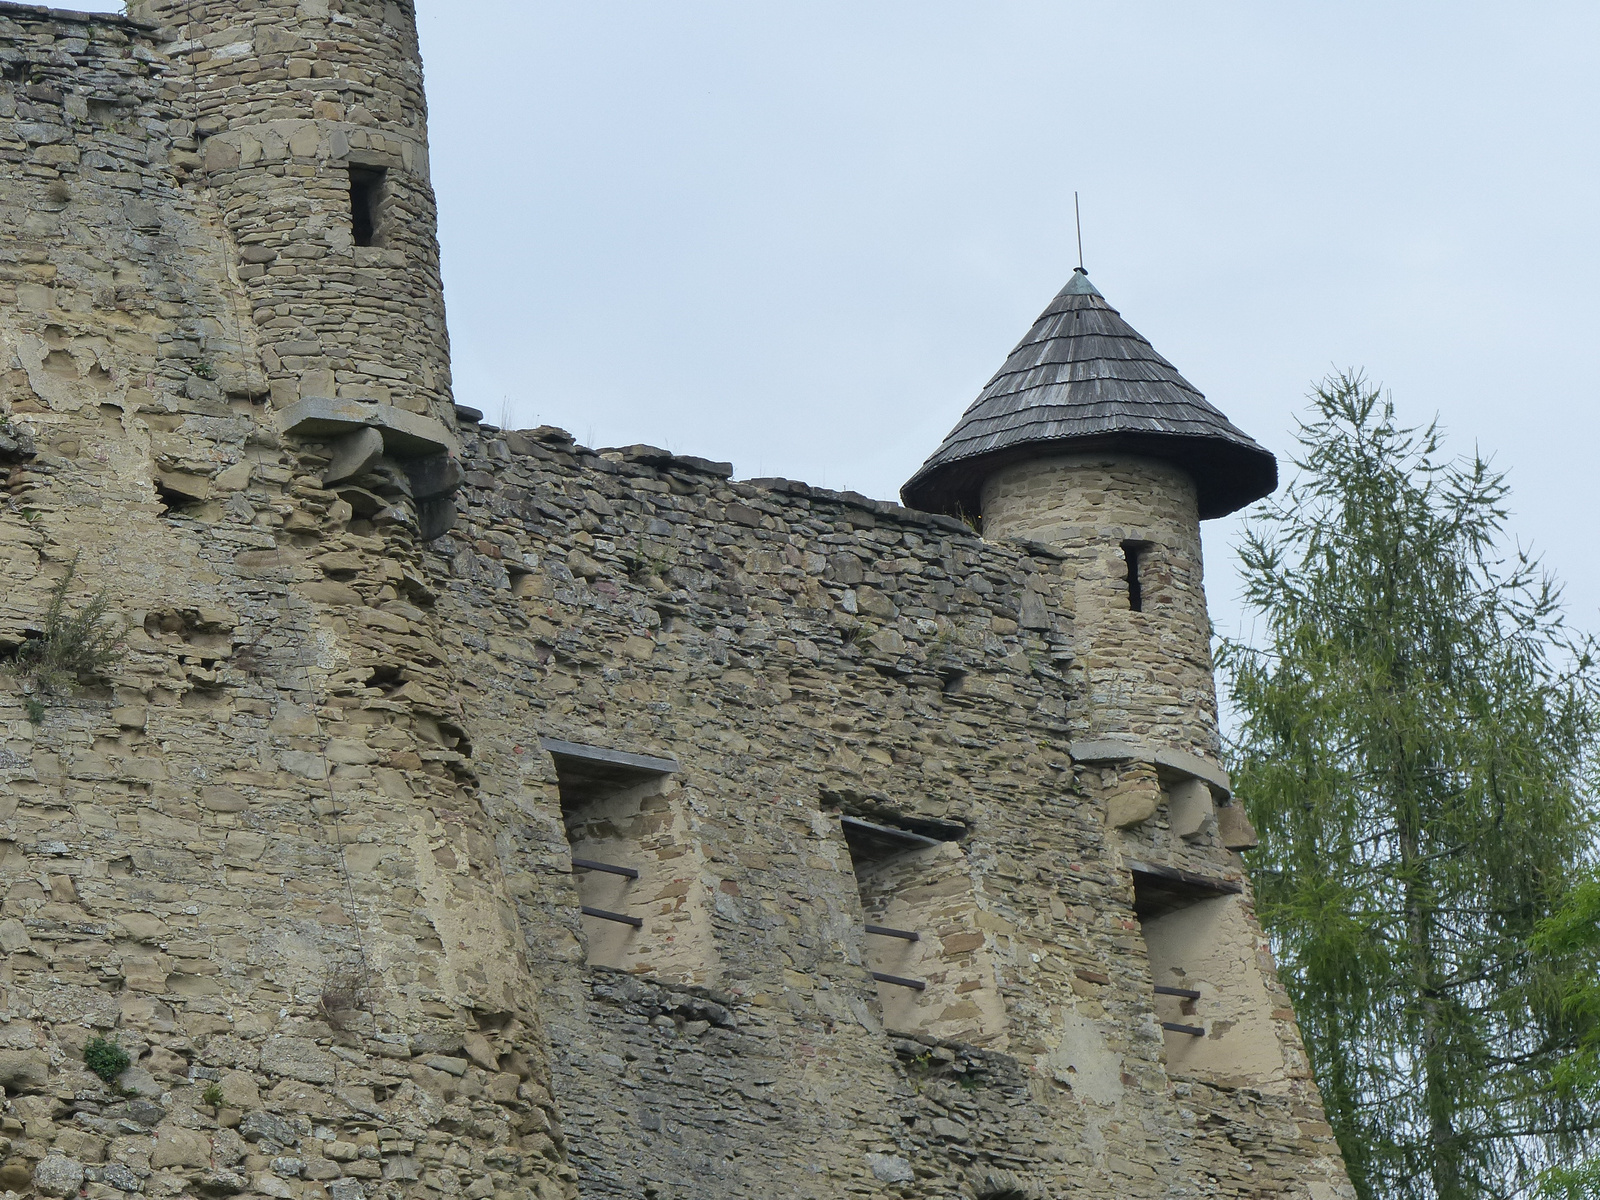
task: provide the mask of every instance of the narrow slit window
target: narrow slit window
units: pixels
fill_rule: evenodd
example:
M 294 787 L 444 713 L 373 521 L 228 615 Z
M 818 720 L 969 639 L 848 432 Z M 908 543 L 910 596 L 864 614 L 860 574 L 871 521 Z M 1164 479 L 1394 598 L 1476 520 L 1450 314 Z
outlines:
M 1125 541 L 1122 546 L 1127 568 L 1127 590 L 1130 611 L 1144 612 L 1144 591 L 1141 573 L 1141 564 L 1148 548 L 1147 542 Z
M 351 167 L 350 172 L 350 196 L 353 240 L 356 246 L 372 246 L 380 244 L 382 205 L 386 195 L 387 171 L 381 168 Z

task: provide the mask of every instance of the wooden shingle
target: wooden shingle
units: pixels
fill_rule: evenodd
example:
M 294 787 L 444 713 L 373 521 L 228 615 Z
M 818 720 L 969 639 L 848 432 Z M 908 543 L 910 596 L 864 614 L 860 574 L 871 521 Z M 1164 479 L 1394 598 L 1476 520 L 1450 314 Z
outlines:
M 1107 452 L 1158 458 L 1180 465 L 1196 479 L 1201 519 L 1223 516 L 1275 490 L 1278 470 L 1273 455 L 1237 428 L 1111 307 L 1080 268 L 1039 318 L 938 449 L 900 491 L 907 507 L 959 515 L 977 515 L 982 482 L 999 468 L 1015 462 L 1064 454 Z

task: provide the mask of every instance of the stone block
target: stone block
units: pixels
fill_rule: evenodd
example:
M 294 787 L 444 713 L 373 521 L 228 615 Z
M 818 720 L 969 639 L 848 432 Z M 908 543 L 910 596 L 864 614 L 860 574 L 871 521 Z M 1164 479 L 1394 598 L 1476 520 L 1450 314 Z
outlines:
M 100 1170 L 101 1178 L 104 1182 L 121 1191 L 130 1193 L 142 1191 L 143 1185 L 138 1175 L 123 1163 L 110 1163 Z
M 383 435 L 375 428 L 365 427 L 354 430 L 331 443 L 332 459 L 322 476 L 322 485 L 325 489 L 367 473 L 384 454 Z
M 911 1183 L 915 1181 L 915 1173 L 909 1161 L 899 1156 L 876 1153 L 870 1153 L 865 1156 L 867 1164 L 874 1178 L 885 1183 Z
M 379 761 L 379 754 L 364 743 L 350 739 L 335 738 L 330 740 L 325 753 L 328 760 L 336 764 L 349 765 L 367 765 Z
M 1138 825 L 1154 816 L 1160 804 L 1161 794 L 1159 782 L 1152 769 L 1136 769 L 1123 773 L 1107 794 L 1107 822 L 1113 828 L 1123 829 Z
M 262 1070 L 272 1074 L 312 1083 L 333 1083 L 337 1077 L 336 1060 L 327 1052 L 308 1039 L 279 1036 L 268 1039 L 262 1046 L 260 1064 Z
M 462 1041 L 462 1049 L 474 1063 L 492 1074 L 499 1071 L 498 1056 L 488 1039 L 479 1033 L 472 1033 L 465 1036 Z
M 1025 589 L 1022 594 L 1019 609 L 1018 623 L 1022 628 L 1037 630 L 1049 630 L 1052 626 L 1049 610 L 1041 596 L 1031 589 Z
M 245 1176 L 229 1170 L 214 1170 L 198 1176 L 195 1182 L 196 1189 L 204 1196 L 230 1196 L 242 1194 L 250 1188 L 250 1182 Z
M 447 454 L 435 454 L 404 459 L 404 469 L 413 497 L 422 499 L 451 494 L 461 487 L 464 476 L 460 463 L 454 456 Z
M 1194 841 L 1208 836 L 1215 827 L 1214 810 L 1210 786 L 1202 780 L 1191 778 L 1173 784 L 1169 790 L 1169 826 L 1174 835 L 1185 840 Z
M 29 952 L 32 948 L 32 941 L 21 921 L 13 917 L 0 921 L 0 951 L 9 954 Z
M 156 1169 L 171 1167 L 204 1167 L 210 1165 L 212 1149 L 211 1139 L 199 1131 L 164 1125 L 156 1130 L 156 1141 L 151 1153 L 151 1166 Z
M 440 1055 L 433 1055 L 424 1060 L 424 1064 L 431 1069 L 444 1072 L 457 1077 L 464 1076 L 469 1065 L 467 1060 L 456 1057 Z
M 147 1097 L 159 1097 L 163 1089 L 151 1072 L 142 1065 L 135 1065 L 124 1071 L 118 1079 L 118 1084 L 127 1092 Z
M 899 610 L 883 592 L 869 585 L 863 584 L 856 588 L 857 605 L 860 613 L 882 620 L 889 620 L 898 616 Z
M 32 1182 L 39 1195 L 61 1197 L 76 1197 L 86 1177 L 84 1164 L 60 1154 L 51 1153 L 41 1160 L 33 1172 Z
M 44 1090 L 49 1081 L 49 1058 L 43 1050 L 0 1050 L 0 1085 L 8 1094 L 30 1093 Z
M 867 641 L 880 653 L 892 657 L 898 657 L 906 652 L 907 644 L 904 638 L 897 630 L 890 628 L 877 630 Z
M 145 727 L 148 717 L 148 707 L 142 704 L 121 706 L 112 710 L 112 718 L 121 728 L 138 730 Z
M 212 481 L 208 478 L 187 472 L 162 470 L 157 473 L 160 489 L 188 500 L 199 501 L 209 499 L 212 493 Z
M 259 1087 L 253 1077 L 246 1073 L 235 1071 L 228 1071 L 223 1073 L 218 1083 L 225 1106 L 243 1110 L 253 1110 L 260 1105 Z
M 1259 845 L 1259 838 L 1240 803 L 1217 806 L 1216 815 L 1218 837 L 1224 847 L 1238 851 L 1253 849 Z
M 219 473 L 214 480 L 216 489 L 222 491 L 239 491 L 249 486 L 253 472 L 253 464 L 247 461 L 237 463 Z
M 239 1126 L 239 1134 L 245 1141 L 253 1144 L 266 1139 L 285 1147 L 297 1145 L 299 1139 L 292 1126 L 282 1118 L 260 1111 L 246 1114 Z

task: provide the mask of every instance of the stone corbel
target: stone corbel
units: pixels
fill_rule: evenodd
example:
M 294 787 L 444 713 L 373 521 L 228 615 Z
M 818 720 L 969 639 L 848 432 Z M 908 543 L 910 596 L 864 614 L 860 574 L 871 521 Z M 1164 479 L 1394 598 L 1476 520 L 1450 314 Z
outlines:
M 1186 840 L 1199 840 L 1215 830 L 1223 846 L 1233 850 L 1251 849 L 1260 842 L 1242 807 L 1234 802 L 1230 775 L 1220 765 L 1188 752 L 1129 737 L 1107 737 L 1073 742 L 1068 751 L 1076 762 L 1115 765 L 1133 764 L 1148 765 L 1167 787 L 1170 826 L 1174 834 Z M 1140 816 L 1145 806 L 1125 802 L 1113 804 L 1112 825 L 1122 828 L 1136 824 L 1154 813 Z
M 1191 753 L 1173 748 L 1155 745 L 1138 738 L 1106 737 L 1076 741 L 1070 744 L 1069 753 L 1075 761 L 1088 763 L 1143 762 L 1153 765 L 1165 776 L 1187 777 L 1203 781 L 1221 801 L 1231 798 L 1231 777 L 1221 766 Z
M 376 476 L 388 483 L 377 490 L 398 494 L 411 501 L 416 513 L 420 538 L 434 540 L 453 528 L 455 513 L 453 495 L 464 478 L 459 462 L 460 444 L 453 431 L 441 421 L 391 406 L 344 400 L 308 398 L 288 407 L 279 415 L 279 428 L 283 434 L 326 443 L 333 455 L 322 481 L 324 489 L 349 483 L 354 507 L 364 513 L 378 497 L 353 483 L 364 476 Z

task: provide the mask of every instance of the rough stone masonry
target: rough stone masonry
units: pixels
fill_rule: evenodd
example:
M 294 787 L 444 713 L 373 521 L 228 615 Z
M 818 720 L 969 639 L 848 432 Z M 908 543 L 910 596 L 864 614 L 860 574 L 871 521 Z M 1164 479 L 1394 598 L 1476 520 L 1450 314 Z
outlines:
M 977 410 L 908 490 L 914 509 L 776 479 L 735 481 L 730 466 L 641 446 L 591 451 L 557 429 L 501 432 L 452 402 L 415 18 L 409 0 L 139 0 L 124 19 L 0 3 L 0 655 L 48 635 L 53 600 L 71 613 L 103 595 L 124 651 L 105 676 L 54 692 L 20 667 L 0 674 L 0 1192 L 7 1196 L 381 1198 L 1223 1198 L 1345 1200 L 1352 1196 L 1251 901 L 1242 854 L 1254 840 L 1219 763 L 1197 521 L 1236 500 L 1215 474 L 1240 444 L 1188 400 L 1085 280 L 1072 283 L 1020 350 L 1011 413 L 1069 412 L 1077 388 L 1144 389 L 1116 428 L 1034 424 L 1019 432 Z M 107 1081 L 84 1062 L 92 1038 L 117 1044 L 131 1065 Z

